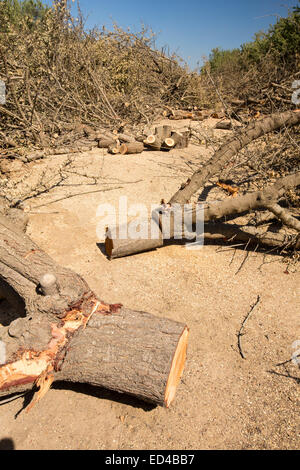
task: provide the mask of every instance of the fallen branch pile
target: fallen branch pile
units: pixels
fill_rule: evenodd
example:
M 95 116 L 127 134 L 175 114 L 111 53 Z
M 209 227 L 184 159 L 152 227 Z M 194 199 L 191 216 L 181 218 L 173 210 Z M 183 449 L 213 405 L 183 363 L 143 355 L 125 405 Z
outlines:
M 200 106 L 200 77 L 196 74 L 191 74 L 175 53 L 169 55 L 166 50 L 157 50 L 155 46 L 155 36 L 152 31 L 144 27 L 138 32 L 134 33 L 114 25 L 113 31 L 107 30 L 104 26 L 87 31 L 80 10 L 74 18 L 69 6 L 65 0 L 57 0 L 41 18 L 20 18 L 19 22 L 5 13 L 5 6 L 1 9 L 3 29 L 0 39 L 0 79 L 6 84 L 6 104 L 0 107 L 0 131 L 1 135 L 0 148 L 34 146 L 39 148 L 64 147 L 71 136 L 70 127 L 76 123 L 87 125 L 110 128 L 118 127 L 125 121 L 131 125 L 154 122 L 163 113 L 166 104 L 172 107 L 194 105 Z

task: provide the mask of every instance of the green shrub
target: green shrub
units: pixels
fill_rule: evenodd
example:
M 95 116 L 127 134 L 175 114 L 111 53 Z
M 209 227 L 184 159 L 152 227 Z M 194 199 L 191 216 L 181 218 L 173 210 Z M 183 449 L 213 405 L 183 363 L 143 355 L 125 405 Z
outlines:
M 300 7 L 294 7 L 287 17 L 278 19 L 276 23 L 269 28 L 267 32 L 260 32 L 256 33 L 253 41 L 244 44 L 239 48 L 228 50 L 223 50 L 219 48 L 213 49 L 209 57 L 210 70 L 215 73 L 221 73 L 231 69 L 247 70 L 254 64 L 258 64 L 262 62 L 266 55 L 270 55 L 277 64 L 291 69 L 295 69 L 299 67 L 300 51 Z

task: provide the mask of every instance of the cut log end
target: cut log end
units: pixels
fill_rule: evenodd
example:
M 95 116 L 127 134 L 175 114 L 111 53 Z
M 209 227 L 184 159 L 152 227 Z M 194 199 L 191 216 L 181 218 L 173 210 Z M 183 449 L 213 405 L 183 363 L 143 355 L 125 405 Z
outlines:
M 129 255 L 129 254 L 138 253 L 155 249 L 163 246 L 163 236 L 157 219 L 151 217 L 150 219 L 145 219 L 140 222 L 140 227 L 142 232 L 146 229 L 148 236 L 147 238 L 133 238 L 123 237 L 119 238 L 117 234 L 113 235 L 113 231 L 109 228 L 107 228 L 105 238 L 105 252 L 109 259 L 113 259 Z M 118 233 L 127 233 L 127 225 L 117 228 Z
M 110 237 L 108 233 L 105 239 L 105 251 L 109 259 L 111 259 L 113 250 L 114 248 L 113 240 Z
M 188 327 L 185 327 L 181 336 L 178 343 L 173 359 L 167 383 L 165 393 L 165 397 L 164 402 L 166 407 L 169 407 L 173 400 L 182 375 L 185 363 L 186 357 L 188 339 L 189 331 Z
M 118 154 L 120 150 L 120 146 L 118 142 L 114 143 L 114 144 L 109 146 L 108 149 L 108 153 L 113 154 Z
M 163 147 L 171 148 L 175 146 L 175 140 L 171 138 L 166 138 L 164 141 L 163 145 L 165 146 Z
M 154 150 L 160 150 L 162 143 L 162 142 L 161 138 L 157 135 L 151 134 L 152 135 L 148 135 L 148 136 L 143 142 L 145 146 Z

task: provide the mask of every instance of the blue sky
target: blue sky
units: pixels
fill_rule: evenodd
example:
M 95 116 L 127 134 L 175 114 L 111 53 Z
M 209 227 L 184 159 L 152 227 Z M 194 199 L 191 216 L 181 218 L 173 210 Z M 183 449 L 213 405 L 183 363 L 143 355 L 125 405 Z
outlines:
M 269 25 L 275 23 L 278 16 L 287 16 L 288 9 L 300 3 L 296 0 L 176 0 L 83 0 L 79 0 L 80 6 L 83 13 L 87 18 L 86 27 L 91 28 L 95 25 L 111 28 L 113 21 L 124 28 L 129 27 L 135 31 L 139 31 L 141 22 L 150 27 L 157 35 L 157 46 L 161 47 L 167 45 L 171 51 L 175 51 L 194 69 L 198 62 L 202 63 L 203 56 L 208 56 L 212 48 L 219 47 L 225 49 L 237 47 L 253 38 L 255 32 L 268 29 Z M 50 0 L 45 2 L 51 4 Z

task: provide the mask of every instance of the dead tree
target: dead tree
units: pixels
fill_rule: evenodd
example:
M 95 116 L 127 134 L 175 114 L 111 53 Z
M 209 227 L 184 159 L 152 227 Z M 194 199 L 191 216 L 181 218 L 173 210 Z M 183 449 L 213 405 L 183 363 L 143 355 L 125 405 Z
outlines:
M 164 318 L 160 318 L 148 313 L 128 309 L 119 304 L 108 304 L 98 299 L 81 276 L 59 265 L 6 217 L 0 215 L 0 298 L 6 298 L 13 307 L 15 317 L 0 328 L 0 335 L 2 351 L 0 367 L 0 396 L 8 395 L 30 389 L 34 386 L 37 390 L 31 405 L 43 396 L 55 380 L 89 383 L 122 393 L 127 393 L 143 400 L 168 407 L 172 401 L 184 367 L 187 345 L 188 329 L 185 324 Z M 3 322 L 0 309 L 0 323 Z M 3 360 L 3 347 L 6 353 Z

